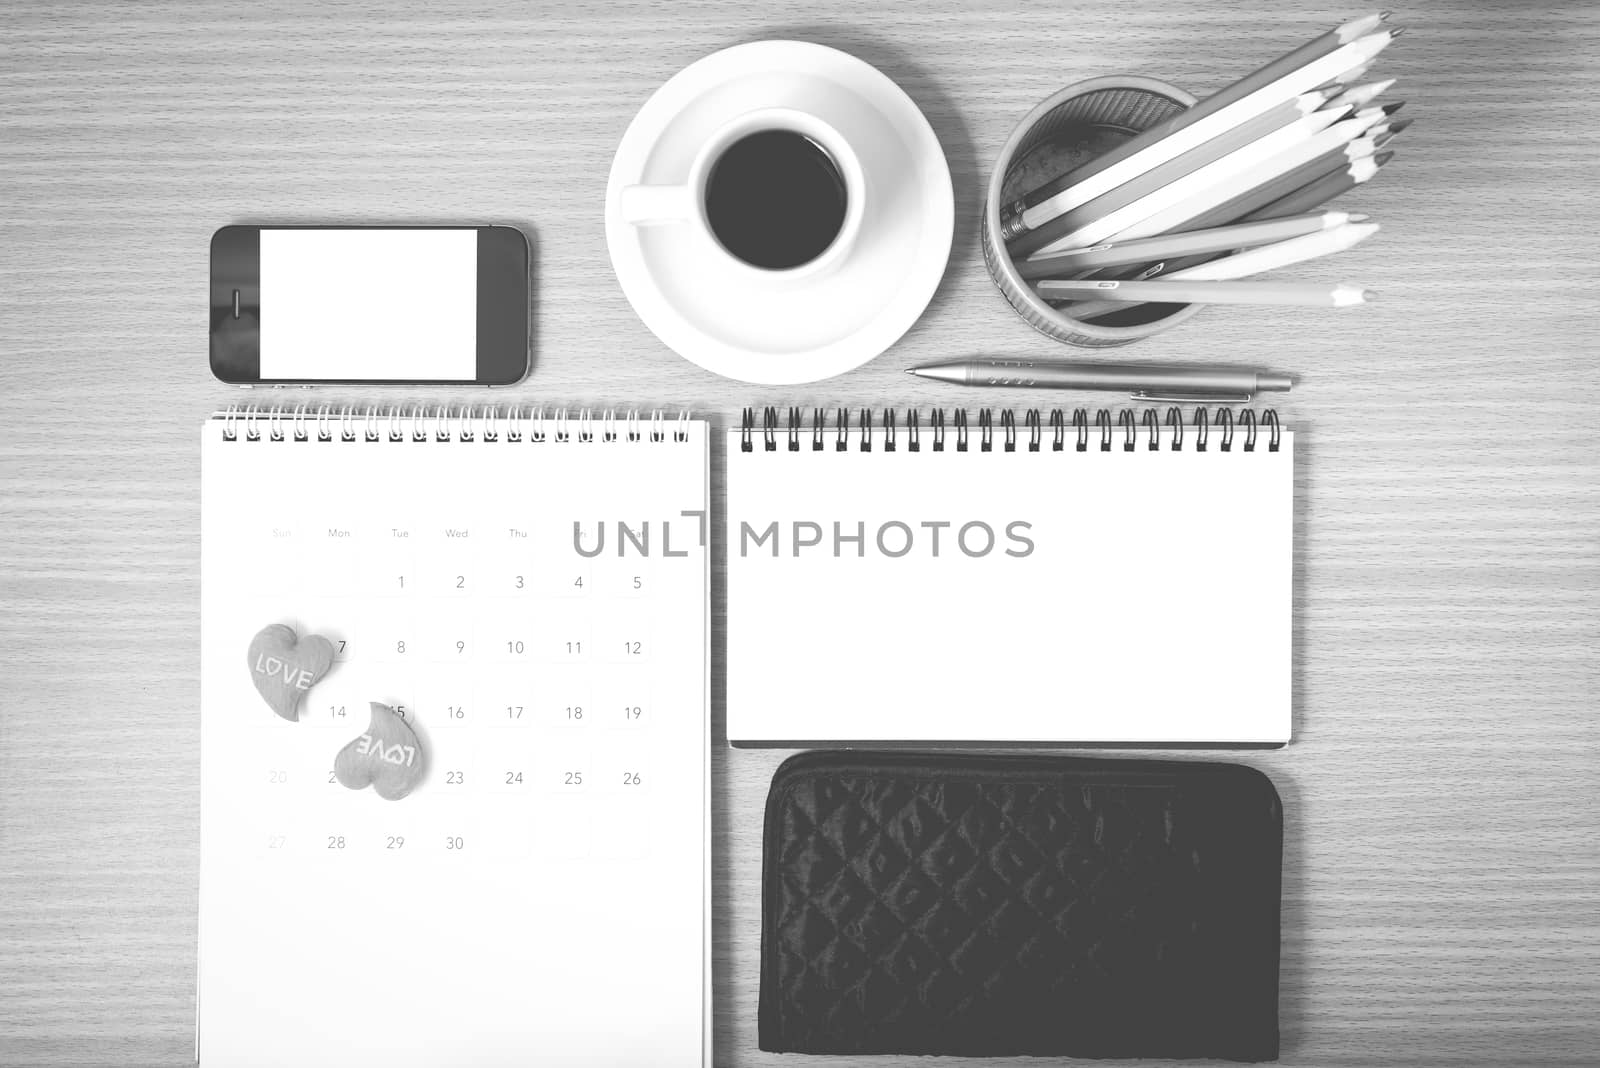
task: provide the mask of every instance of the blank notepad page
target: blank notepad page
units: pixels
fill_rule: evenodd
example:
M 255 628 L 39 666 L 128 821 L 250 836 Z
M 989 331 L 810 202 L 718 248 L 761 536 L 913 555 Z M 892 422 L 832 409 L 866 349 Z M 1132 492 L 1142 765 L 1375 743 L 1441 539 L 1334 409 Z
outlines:
M 203 627 L 198 1055 L 204 1066 L 707 1065 L 707 955 L 706 424 L 513 421 L 483 419 L 283 418 L 208 421 L 203 428 Z M 421 784 L 398 802 L 344 787 L 333 778 L 335 753 L 367 730 L 370 701 L 395 707 L 415 730 L 427 765 Z M 332 671 L 303 696 L 298 723 L 279 718 L 253 689 L 246 653 L 253 635 L 269 623 L 327 637 L 337 649 Z
M 1280 744 L 1290 739 L 1293 433 L 1275 427 L 1234 425 L 1234 412 L 1210 414 L 1205 428 L 1107 414 L 1079 425 L 1047 413 L 1004 413 L 936 432 L 930 413 L 900 413 L 891 431 L 879 412 L 865 433 L 855 412 L 843 436 L 831 411 L 819 430 L 812 415 L 769 420 L 728 434 L 728 735 L 732 744 L 885 743 L 1174 743 Z

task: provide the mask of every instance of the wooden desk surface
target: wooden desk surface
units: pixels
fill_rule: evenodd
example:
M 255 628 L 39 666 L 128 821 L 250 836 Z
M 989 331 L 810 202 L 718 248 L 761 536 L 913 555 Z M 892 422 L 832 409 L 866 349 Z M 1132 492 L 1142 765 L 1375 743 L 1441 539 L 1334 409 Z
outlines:
M 500 400 L 687 407 L 729 420 L 747 403 L 1031 405 L 1036 394 L 958 395 L 900 374 L 911 363 L 971 353 L 1069 355 L 1020 324 L 989 283 L 976 242 L 983 179 L 1013 123 L 1060 85 L 1103 73 L 1148 72 L 1204 93 L 1360 10 L 1305 2 L 1247 5 L 903 2 L 382 5 L 9 3 L 0 19 L 0 1063 L 181 1065 L 192 1057 L 197 851 L 198 419 L 238 397 L 206 372 L 207 238 L 227 221 L 494 220 L 522 225 L 538 242 L 536 371 Z M 1600 656 L 1600 450 L 1597 446 L 1595 148 L 1600 136 L 1600 8 L 1575 2 L 1515 6 L 1428 0 L 1396 13 L 1411 32 L 1379 61 L 1416 120 L 1390 169 L 1348 202 L 1384 223 L 1378 239 L 1301 276 L 1365 281 L 1383 302 L 1341 314 L 1223 308 L 1125 352 L 1130 358 L 1259 362 L 1303 376 L 1282 411 L 1299 430 L 1296 740 L 1286 751 L 1242 756 L 1277 780 L 1288 813 L 1282 991 L 1285 1064 L 1594 1063 L 1600 1056 L 1600 777 L 1596 717 Z M 722 45 L 769 37 L 800 37 L 845 48 L 884 68 L 923 106 L 948 152 L 958 198 L 956 240 L 947 277 L 926 316 L 896 348 L 859 372 L 803 389 L 753 388 L 715 378 L 666 351 L 630 312 L 606 260 L 600 204 L 611 153 L 636 107 L 675 70 Z M 755 1049 L 760 805 L 781 752 L 716 754 L 716 1033 L 718 1064 L 781 1063 Z M 1225 577 L 1175 596 L 1167 611 L 1242 588 Z

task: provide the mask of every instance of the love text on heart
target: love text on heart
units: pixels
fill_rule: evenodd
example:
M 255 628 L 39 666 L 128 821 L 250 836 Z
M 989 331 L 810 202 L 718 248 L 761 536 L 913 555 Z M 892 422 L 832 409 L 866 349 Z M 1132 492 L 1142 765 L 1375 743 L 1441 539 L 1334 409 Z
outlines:
M 281 677 L 286 683 L 302 691 L 309 690 L 315 680 L 311 672 L 305 669 L 296 667 L 292 664 L 278 657 L 259 652 L 252 670 L 256 673 L 275 679 Z
M 403 745 L 398 743 L 385 747 L 382 742 L 375 739 L 369 733 L 365 733 L 357 740 L 355 752 L 360 755 L 373 754 L 386 763 L 401 766 L 410 767 L 414 762 L 416 754 L 416 747 Z

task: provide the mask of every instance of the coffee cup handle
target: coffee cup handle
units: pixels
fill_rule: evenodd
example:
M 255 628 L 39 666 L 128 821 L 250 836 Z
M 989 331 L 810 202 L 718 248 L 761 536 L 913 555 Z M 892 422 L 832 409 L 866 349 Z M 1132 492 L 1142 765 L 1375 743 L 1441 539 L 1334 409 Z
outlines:
M 621 216 L 630 224 L 645 226 L 675 223 L 689 221 L 694 217 L 693 200 L 689 185 L 635 185 L 622 187 L 619 202 Z

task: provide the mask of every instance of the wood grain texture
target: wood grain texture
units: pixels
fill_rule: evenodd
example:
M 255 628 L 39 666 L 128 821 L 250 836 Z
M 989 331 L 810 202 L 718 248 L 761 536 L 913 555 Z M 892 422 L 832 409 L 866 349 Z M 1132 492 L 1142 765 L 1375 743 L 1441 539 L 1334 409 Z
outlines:
M 0 984 L 0 1064 L 185 1064 L 192 1056 L 197 853 L 198 419 L 236 397 L 205 370 L 207 239 L 221 223 L 258 221 L 498 221 L 519 224 L 537 240 L 538 364 L 507 400 L 694 408 L 728 421 L 747 403 L 1021 405 L 1057 401 L 1022 392 L 974 396 L 902 376 L 909 364 L 967 354 L 1062 355 L 1018 321 L 987 279 L 975 241 L 983 175 L 1016 120 L 1057 87 L 1095 74 L 1148 72 L 1204 94 L 1357 10 L 1316 4 L 1056 3 L 1027 2 L 586 3 L 497 5 L 7 3 L 0 19 Z M 1123 352 L 1131 359 L 1258 362 L 1302 376 L 1282 411 L 1299 431 L 1295 744 L 1245 758 L 1277 781 L 1288 811 L 1282 998 L 1285 1064 L 1578 1064 L 1600 1057 L 1600 772 L 1595 721 L 1600 663 L 1600 465 L 1595 447 L 1596 97 L 1600 95 L 1600 8 L 1578 2 L 1512 6 L 1456 0 L 1399 10 L 1411 32 L 1379 61 L 1416 121 L 1383 176 L 1348 200 L 1385 227 L 1359 250 L 1283 277 L 1361 281 L 1383 298 L 1364 310 L 1217 309 Z M 959 208 L 950 270 L 928 313 L 894 350 L 859 372 L 799 390 L 744 387 L 704 373 L 661 347 L 632 314 L 606 262 L 600 204 L 613 146 L 651 89 L 716 47 L 768 37 L 806 38 L 854 51 L 898 80 L 925 110 L 949 153 Z M 755 1049 L 761 804 L 779 753 L 718 751 L 715 761 L 717 1063 L 786 1064 Z M 1203 626 L 1208 601 L 1250 595 L 1249 576 L 1212 575 L 1150 607 L 1153 627 Z M 818 665 L 796 664 L 793 685 L 818 686 Z M 720 734 L 722 641 L 713 672 Z M 713 602 L 723 627 L 720 555 Z

